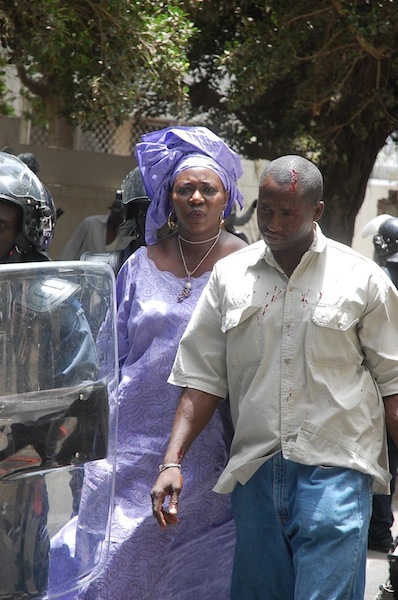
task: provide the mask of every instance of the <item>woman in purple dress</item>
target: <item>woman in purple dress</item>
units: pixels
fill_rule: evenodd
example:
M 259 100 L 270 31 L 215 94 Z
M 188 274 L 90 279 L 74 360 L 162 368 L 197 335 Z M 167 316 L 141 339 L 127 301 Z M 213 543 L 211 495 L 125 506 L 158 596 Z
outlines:
M 146 221 L 146 247 L 139 248 L 124 264 L 117 278 L 117 318 L 120 373 L 118 446 L 116 470 L 115 500 L 108 560 L 103 573 L 85 589 L 79 591 L 75 597 L 86 600 L 228 600 L 235 534 L 229 498 L 211 491 L 227 461 L 231 431 L 227 401 L 220 408 L 217 417 L 192 446 L 184 462 L 184 500 L 177 525 L 162 531 L 153 517 L 149 493 L 159 471 L 159 464 L 165 451 L 181 390 L 167 383 L 179 341 L 216 261 L 246 245 L 241 239 L 221 229 L 222 219 L 237 202 L 242 206 L 242 197 L 235 184 L 242 173 L 239 157 L 215 134 L 203 127 L 174 127 L 146 134 L 136 148 L 136 155 L 150 203 Z M 93 495 L 100 493 L 100 482 L 96 485 L 95 472 L 89 475 L 90 493 L 82 498 L 81 516 Z M 168 223 L 172 232 L 158 242 L 157 234 Z

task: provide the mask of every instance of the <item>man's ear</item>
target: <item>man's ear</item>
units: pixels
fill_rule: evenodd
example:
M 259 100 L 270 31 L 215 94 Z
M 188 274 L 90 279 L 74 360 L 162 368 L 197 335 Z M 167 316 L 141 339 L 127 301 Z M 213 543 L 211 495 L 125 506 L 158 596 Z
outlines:
M 314 212 L 313 219 L 314 221 L 318 221 L 321 217 L 324 211 L 324 203 L 323 201 L 319 201 L 314 207 Z

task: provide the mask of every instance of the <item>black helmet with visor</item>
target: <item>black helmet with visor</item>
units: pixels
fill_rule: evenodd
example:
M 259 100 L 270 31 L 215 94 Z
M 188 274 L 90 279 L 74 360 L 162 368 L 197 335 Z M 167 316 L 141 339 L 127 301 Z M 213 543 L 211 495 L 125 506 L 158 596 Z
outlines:
M 47 189 L 31 169 L 21 160 L 16 156 L 0 151 L 0 200 L 9 202 L 20 207 L 22 215 L 21 229 L 14 241 L 16 251 L 21 254 L 30 254 L 34 249 L 45 256 L 53 238 L 56 217 L 56 210 L 52 197 Z

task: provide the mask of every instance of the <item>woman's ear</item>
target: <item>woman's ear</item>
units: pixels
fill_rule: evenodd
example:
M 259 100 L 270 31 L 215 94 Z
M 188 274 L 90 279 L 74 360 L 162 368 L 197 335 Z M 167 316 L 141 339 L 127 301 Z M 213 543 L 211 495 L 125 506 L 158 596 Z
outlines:
M 224 194 L 224 198 L 225 200 L 223 206 L 223 212 L 224 212 L 227 205 L 230 197 L 230 193 L 229 191 L 225 191 Z

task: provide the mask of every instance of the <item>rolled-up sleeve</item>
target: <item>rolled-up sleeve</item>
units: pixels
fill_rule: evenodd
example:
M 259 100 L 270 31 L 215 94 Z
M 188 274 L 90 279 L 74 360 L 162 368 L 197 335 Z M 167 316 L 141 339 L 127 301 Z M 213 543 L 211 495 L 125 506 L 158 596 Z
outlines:
M 397 357 L 398 321 L 398 293 L 396 288 L 381 271 L 378 280 L 371 283 L 368 309 L 361 322 L 358 333 L 365 356 L 366 365 L 371 372 L 383 397 L 398 393 Z
M 194 311 L 179 345 L 175 361 L 168 382 L 181 387 L 191 387 L 224 398 L 227 394 L 226 341 L 226 334 L 222 332 L 221 327 L 222 322 L 217 274 L 214 270 L 204 290 Z

